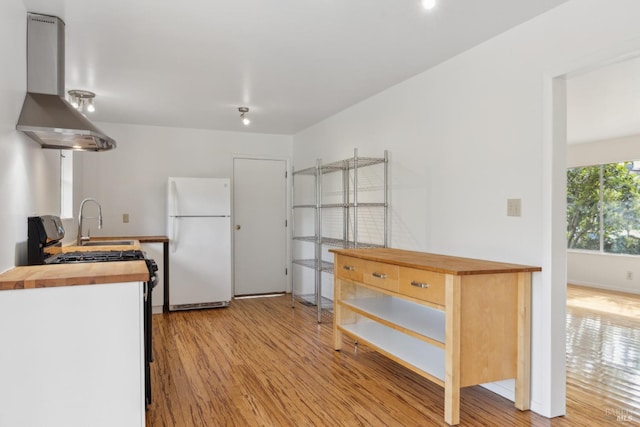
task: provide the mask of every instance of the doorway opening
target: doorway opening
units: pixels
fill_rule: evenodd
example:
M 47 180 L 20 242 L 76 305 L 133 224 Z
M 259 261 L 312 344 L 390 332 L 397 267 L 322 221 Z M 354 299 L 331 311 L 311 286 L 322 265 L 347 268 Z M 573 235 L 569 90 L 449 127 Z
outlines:
M 606 414 L 628 413 L 639 406 L 640 390 L 636 388 L 640 366 L 635 345 L 640 337 L 636 332 L 640 326 L 640 289 L 633 279 L 633 272 L 638 268 L 638 278 L 640 284 L 640 256 L 607 253 L 604 249 L 602 225 L 609 221 L 601 212 L 596 219 L 600 232 L 590 238 L 599 246 L 586 250 L 567 249 L 566 260 L 567 283 L 566 300 L 566 353 L 567 391 L 572 395 L 592 396 Z M 627 56 L 566 76 L 566 154 L 565 175 L 568 168 L 580 168 L 640 159 L 640 121 L 635 113 L 640 102 L 634 94 L 640 89 L 640 78 L 636 77 L 640 66 L 640 56 Z M 607 190 L 607 181 L 603 181 L 601 172 L 599 187 L 594 190 L 602 200 Z M 612 203 L 608 203 L 609 217 L 615 214 Z M 565 199 L 574 193 L 565 190 Z M 629 182 L 633 184 L 635 176 L 629 176 Z M 625 177 L 627 171 L 618 168 Z

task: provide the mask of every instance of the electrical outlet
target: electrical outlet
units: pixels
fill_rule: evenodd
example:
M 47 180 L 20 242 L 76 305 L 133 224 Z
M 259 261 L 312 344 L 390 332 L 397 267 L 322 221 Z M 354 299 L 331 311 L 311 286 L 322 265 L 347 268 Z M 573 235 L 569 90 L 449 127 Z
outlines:
M 521 199 L 507 199 L 507 214 L 508 216 L 519 217 L 521 216 Z
M 629 280 L 633 280 L 633 272 L 631 271 L 627 271 L 626 275 L 626 279 Z
M 123 213 L 122 218 L 123 223 L 129 223 L 129 214 L 127 213 Z

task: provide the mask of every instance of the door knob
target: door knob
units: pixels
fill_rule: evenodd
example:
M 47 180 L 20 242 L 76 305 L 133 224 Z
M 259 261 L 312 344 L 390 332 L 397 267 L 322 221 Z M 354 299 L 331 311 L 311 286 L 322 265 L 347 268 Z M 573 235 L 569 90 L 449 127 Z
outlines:
M 241 229 L 241 225 L 236 225 L 235 228 L 236 230 L 240 230 Z

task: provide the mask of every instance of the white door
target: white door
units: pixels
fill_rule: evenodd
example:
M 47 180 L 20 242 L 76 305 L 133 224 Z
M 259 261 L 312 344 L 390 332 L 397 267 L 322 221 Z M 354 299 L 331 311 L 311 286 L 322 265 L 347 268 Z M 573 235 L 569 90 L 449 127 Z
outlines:
M 287 237 L 286 218 L 286 162 L 282 160 L 235 158 L 233 187 L 234 201 L 234 286 L 236 296 L 265 294 L 283 292 L 287 290 L 286 261 L 286 245 Z

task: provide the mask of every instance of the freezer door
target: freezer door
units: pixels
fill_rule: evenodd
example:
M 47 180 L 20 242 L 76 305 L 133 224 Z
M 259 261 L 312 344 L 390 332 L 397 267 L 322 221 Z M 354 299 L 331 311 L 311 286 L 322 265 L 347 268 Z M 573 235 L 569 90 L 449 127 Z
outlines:
M 231 253 L 230 218 L 202 217 L 197 218 L 187 217 L 173 218 L 175 222 L 175 234 L 173 244 L 173 251 L 170 255 L 170 287 L 169 291 L 170 306 L 227 302 L 231 300 L 232 287 L 231 278 Z
M 168 216 L 230 216 L 230 179 L 226 178 L 169 178 L 168 187 Z

